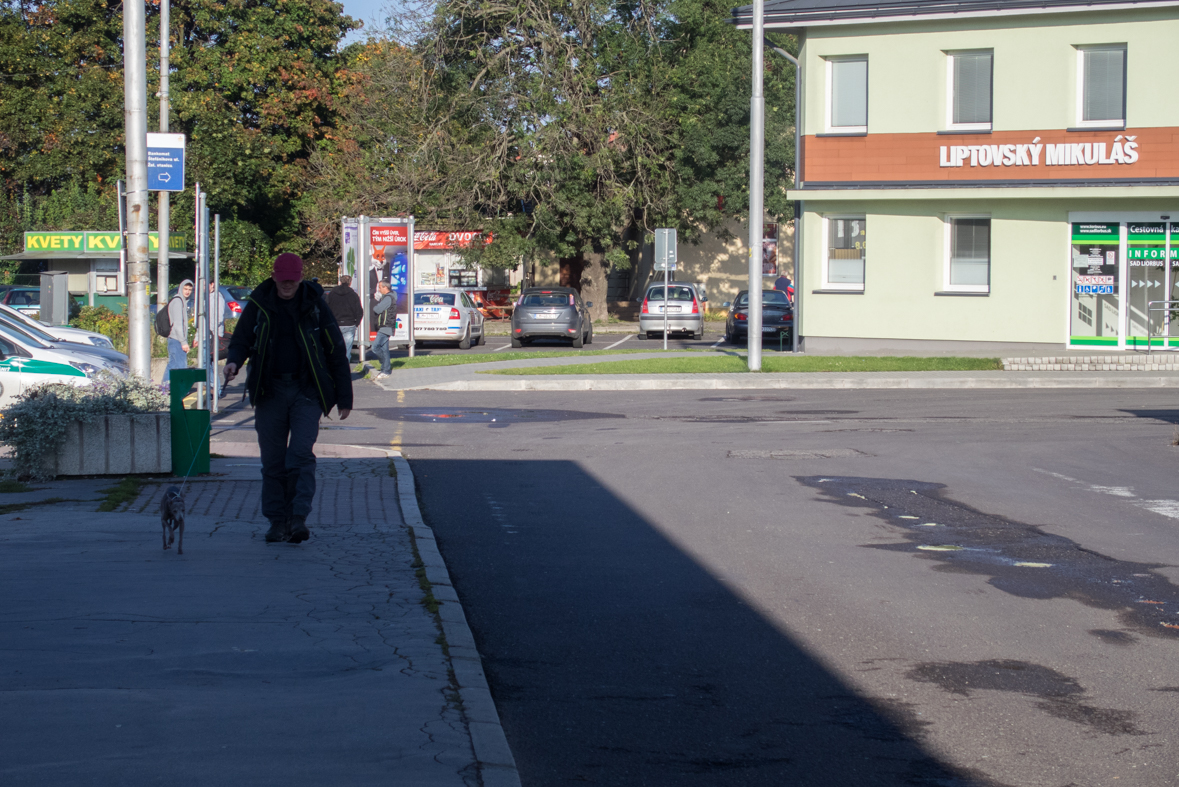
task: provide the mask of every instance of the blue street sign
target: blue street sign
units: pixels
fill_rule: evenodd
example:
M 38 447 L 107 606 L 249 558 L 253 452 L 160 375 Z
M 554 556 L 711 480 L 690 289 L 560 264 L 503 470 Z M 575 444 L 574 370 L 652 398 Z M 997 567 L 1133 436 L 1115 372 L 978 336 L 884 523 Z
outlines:
M 183 134 L 147 133 L 147 186 L 149 191 L 184 192 L 184 168 L 185 138 Z

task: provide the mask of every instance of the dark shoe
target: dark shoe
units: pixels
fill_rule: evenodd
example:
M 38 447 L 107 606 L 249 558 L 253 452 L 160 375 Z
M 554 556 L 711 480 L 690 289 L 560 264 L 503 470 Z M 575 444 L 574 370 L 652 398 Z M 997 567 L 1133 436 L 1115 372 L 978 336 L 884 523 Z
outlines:
M 310 537 L 310 532 L 305 523 L 305 517 L 299 516 L 293 516 L 290 521 L 289 542 L 295 544 L 301 543 Z
M 285 520 L 276 520 L 271 520 L 271 526 L 265 536 L 265 541 L 269 543 L 284 542 L 288 540 L 290 532 L 289 527 L 289 523 Z

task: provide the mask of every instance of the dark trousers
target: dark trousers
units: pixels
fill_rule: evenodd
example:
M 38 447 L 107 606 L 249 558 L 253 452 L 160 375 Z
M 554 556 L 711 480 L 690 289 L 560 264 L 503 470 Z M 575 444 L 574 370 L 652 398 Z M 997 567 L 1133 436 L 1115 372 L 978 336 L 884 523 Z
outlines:
M 375 354 L 379 360 L 381 365 L 380 371 L 386 374 L 390 373 L 391 369 L 390 353 L 389 344 L 390 334 L 382 332 L 378 332 L 373 348 Z
M 288 519 L 292 516 L 309 516 L 316 487 L 315 479 L 316 459 L 313 450 L 317 437 L 322 408 L 314 393 L 296 382 L 269 382 L 271 395 L 257 403 L 255 410 L 255 422 L 262 463 L 262 513 L 268 519 Z

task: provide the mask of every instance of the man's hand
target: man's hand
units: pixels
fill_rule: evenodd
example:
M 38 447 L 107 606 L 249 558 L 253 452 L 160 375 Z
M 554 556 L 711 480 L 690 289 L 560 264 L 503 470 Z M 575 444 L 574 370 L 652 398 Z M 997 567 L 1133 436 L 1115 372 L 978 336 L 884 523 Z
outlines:
M 346 419 L 349 415 L 351 411 L 350 409 L 339 409 L 338 411 L 339 417 L 341 421 Z
M 190 348 L 188 344 L 182 343 L 182 351 L 186 353 L 190 352 Z
M 229 384 L 236 376 L 238 372 L 238 368 L 236 364 L 232 363 L 226 363 L 224 368 L 225 384 Z

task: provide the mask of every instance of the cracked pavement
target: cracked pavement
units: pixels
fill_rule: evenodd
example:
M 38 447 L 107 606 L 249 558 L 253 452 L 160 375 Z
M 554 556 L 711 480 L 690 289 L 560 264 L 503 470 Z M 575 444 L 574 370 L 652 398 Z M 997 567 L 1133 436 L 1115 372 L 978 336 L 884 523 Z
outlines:
M 84 513 L 52 505 L 30 509 L 0 518 L 0 680 L 0 781 L 7 785 L 86 784 L 413 785 L 479 785 L 469 727 L 455 696 L 435 617 L 423 607 L 410 542 L 386 459 L 321 458 L 320 484 L 309 543 L 265 545 L 265 523 L 256 513 L 256 469 L 189 484 L 184 555 L 160 549 L 158 499 L 168 484 L 150 485 L 122 513 Z

